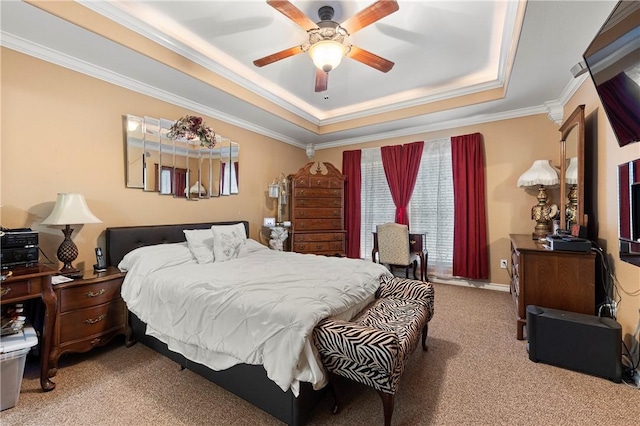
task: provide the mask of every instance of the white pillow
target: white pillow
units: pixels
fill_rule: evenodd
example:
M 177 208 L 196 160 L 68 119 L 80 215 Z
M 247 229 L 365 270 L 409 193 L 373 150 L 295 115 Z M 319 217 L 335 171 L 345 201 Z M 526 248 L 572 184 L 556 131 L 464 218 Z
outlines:
M 237 258 L 237 257 L 242 256 L 242 252 L 246 251 L 245 246 L 246 238 L 247 240 L 245 225 L 242 223 L 231 225 L 214 225 L 210 228 L 213 234 L 213 254 L 216 262 L 221 262 Z
M 185 230 L 183 231 L 185 235 L 189 249 L 199 264 L 211 263 L 214 262 L 214 253 L 213 249 L 214 243 L 214 236 L 211 229 L 197 229 L 195 230 Z

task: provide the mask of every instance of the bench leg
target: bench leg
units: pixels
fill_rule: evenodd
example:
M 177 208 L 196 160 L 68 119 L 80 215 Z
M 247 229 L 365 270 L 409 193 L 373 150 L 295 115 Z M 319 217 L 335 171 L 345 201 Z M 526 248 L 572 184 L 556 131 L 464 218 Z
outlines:
M 393 413 L 394 407 L 394 394 L 389 394 L 381 391 L 377 391 L 381 398 L 382 399 L 384 415 L 384 426 L 391 426 L 391 418 Z
M 428 351 L 428 348 L 426 344 L 426 341 L 428 333 L 428 323 L 423 327 L 422 334 L 422 345 L 423 351 Z
M 332 413 L 333 414 L 337 414 L 340 408 L 339 406 L 339 402 L 338 391 L 336 384 L 337 379 L 337 375 L 331 372 L 328 372 L 328 376 L 329 384 L 334 399 L 334 403 L 331 409 Z

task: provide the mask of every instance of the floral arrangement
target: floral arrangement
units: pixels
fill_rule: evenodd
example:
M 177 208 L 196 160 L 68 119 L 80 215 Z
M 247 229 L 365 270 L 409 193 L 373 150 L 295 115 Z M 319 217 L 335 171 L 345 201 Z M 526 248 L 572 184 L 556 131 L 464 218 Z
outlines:
M 187 115 L 177 120 L 169 129 L 167 136 L 172 139 L 184 138 L 188 140 L 199 140 L 201 146 L 212 148 L 216 145 L 215 133 L 211 127 L 206 126 L 202 118 L 202 117 Z

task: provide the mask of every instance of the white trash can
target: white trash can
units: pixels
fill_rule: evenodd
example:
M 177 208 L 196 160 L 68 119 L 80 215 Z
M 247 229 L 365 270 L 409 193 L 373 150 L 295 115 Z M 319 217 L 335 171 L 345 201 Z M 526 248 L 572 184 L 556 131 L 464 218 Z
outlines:
M 33 346 L 37 345 L 38 341 L 36 333 L 33 327 L 25 326 L 21 332 L 8 336 L 0 337 L 0 411 L 13 407 L 17 404 L 20 392 L 26 359 L 27 354 Z

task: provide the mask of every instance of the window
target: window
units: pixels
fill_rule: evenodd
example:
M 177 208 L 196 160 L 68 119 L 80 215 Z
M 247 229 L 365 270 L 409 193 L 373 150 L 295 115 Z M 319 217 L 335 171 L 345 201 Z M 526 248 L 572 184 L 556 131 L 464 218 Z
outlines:
M 453 249 L 454 202 L 450 139 L 445 138 L 425 142 L 416 184 L 408 207 L 411 231 L 426 233 L 426 243 L 429 254 L 428 263 L 429 271 L 439 276 L 452 276 Z M 361 258 L 371 259 L 373 245 L 372 233 L 378 224 L 395 221 L 395 208 L 385 175 L 379 148 L 362 149 L 361 164 L 362 185 L 361 190 Z

